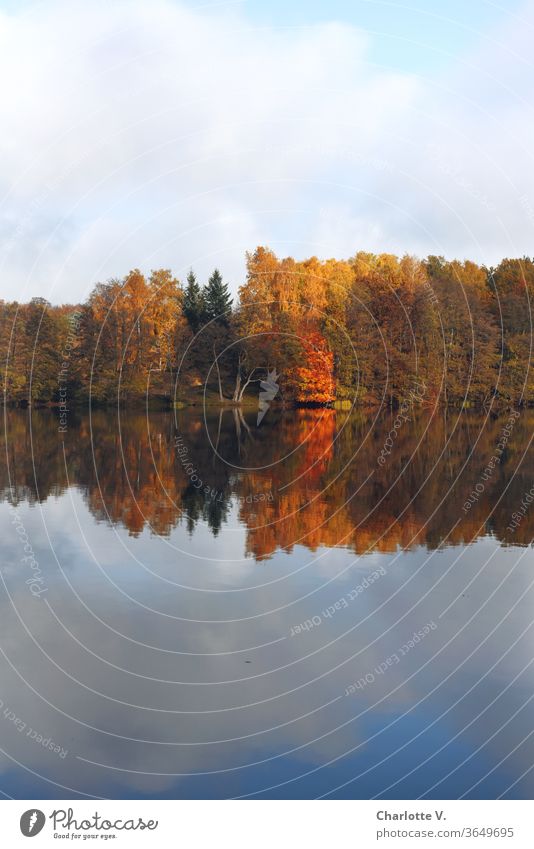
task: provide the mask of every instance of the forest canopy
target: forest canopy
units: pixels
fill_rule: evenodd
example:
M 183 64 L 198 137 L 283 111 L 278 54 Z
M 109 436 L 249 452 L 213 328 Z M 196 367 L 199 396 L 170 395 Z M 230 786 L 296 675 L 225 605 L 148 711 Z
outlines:
M 534 262 L 531 258 L 505 259 L 495 268 L 430 255 L 426 259 L 360 252 L 348 260 L 279 258 L 265 246 L 247 254 L 247 275 L 234 301 L 218 268 L 202 283 L 191 270 L 183 284 L 167 269 L 153 270 L 148 277 L 135 268 L 123 278 L 97 284 L 84 304 L 53 306 L 41 297 L 24 304 L 0 301 L 0 341 L 4 401 L 13 404 L 73 404 L 91 401 L 97 404 L 191 402 L 206 396 L 213 403 L 242 404 L 274 370 L 279 376 L 280 402 L 295 405 L 399 405 L 416 396 L 418 403 L 451 405 L 524 404 L 534 403 L 534 385 L 531 374 L 532 320 L 530 304 L 534 289 Z

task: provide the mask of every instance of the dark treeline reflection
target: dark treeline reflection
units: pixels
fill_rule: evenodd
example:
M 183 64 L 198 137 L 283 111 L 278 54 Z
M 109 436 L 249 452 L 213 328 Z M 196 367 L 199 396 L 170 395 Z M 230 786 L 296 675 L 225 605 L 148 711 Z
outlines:
M 505 544 L 529 545 L 534 537 L 534 508 L 524 501 L 534 482 L 534 458 L 528 447 L 534 425 L 534 411 L 523 410 L 514 417 L 485 418 L 479 414 L 409 413 L 412 420 L 399 423 L 394 414 L 376 418 L 330 410 L 269 411 L 260 428 L 256 427 L 256 414 L 231 409 L 206 413 L 188 410 L 177 413 L 129 413 L 118 416 L 102 411 L 70 418 L 66 433 L 60 433 L 54 411 L 6 411 L 0 465 L 0 482 L 3 500 L 39 502 L 61 494 L 70 486 L 79 487 L 95 519 L 124 526 L 133 537 L 145 529 L 166 537 L 180 523 L 193 533 L 198 522 L 206 523 L 215 536 L 228 521 L 246 527 L 246 553 L 261 561 L 278 549 L 343 545 L 361 553 L 424 545 L 429 548 L 469 542 L 489 533 Z

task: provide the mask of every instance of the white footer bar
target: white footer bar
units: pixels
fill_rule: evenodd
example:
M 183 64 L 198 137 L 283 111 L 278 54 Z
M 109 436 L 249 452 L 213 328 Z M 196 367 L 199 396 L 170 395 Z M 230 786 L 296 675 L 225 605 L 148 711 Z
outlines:
M 6 801 L 0 802 L 0 830 L 2 847 L 60 845 L 68 844 L 107 846 L 184 847 L 188 849 L 212 849 L 229 846 L 233 849 L 263 849 L 302 847 L 346 848 L 389 847 L 420 849 L 446 847 L 484 847 L 531 848 L 534 844 L 533 803 L 529 801 L 334 801 L 137 801 Z M 29 838 L 35 838 L 35 844 L 28 844 Z

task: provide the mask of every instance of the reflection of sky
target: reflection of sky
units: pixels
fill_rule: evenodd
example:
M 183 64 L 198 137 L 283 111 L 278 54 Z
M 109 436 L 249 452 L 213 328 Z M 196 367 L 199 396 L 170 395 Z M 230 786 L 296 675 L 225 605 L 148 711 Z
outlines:
M 143 533 L 137 539 L 93 520 L 76 489 L 35 509 L 21 504 L 20 513 L 49 588 L 45 598 L 33 599 L 22 581 L 27 576 L 6 504 L 0 514 L 4 555 L 2 573 L 9 596 L 2 589 L 0 619 L 2 701 L 31 727 L 70 751 L 65 760 L 37 745 L 2 717 L 0 732 L 2 748 L 25 769 L 2 757 L 0 788 L 18 797 L 70 795 L 45 778 L 78 792 L 106 796 L 228 796 L 256 793 L 281 782 L 289 782 L 269 795 L 316 797 L 350 781 L 337 795 L 366 796 L 378 793 L 405 798 L 417 796 L 453 771 L 431 794 L 438 798 L 460 795 L 482 778 L 472 794 L 483 797 L 499 795 L 533 763 L 532 741 L 520 745 L 532 725 L 529 705 L 520 710 L 532 692 L 533 672 L 523 670 L 532 657 L 532 634 L 519 637 L 531 621 L 531 549 L 499 548 L 488 537 L 470 547 L 359 557 L 343 549 L 278 553 L 265 564 L 242 560 L 243 534 L 232 525 L 223 527 L 217 539 L 199 527 L 192 538 L 179 526 L 166 541 Z M 433 620 L 439 626 L 386 672 L 352 696 L 344 696 L 345 688 L 386 661 L 420 628 Z M 386 572 L 351 603 L 313 629 L 291 638 L 290 629 L 334 604 L 380 566 Z M 512 790 L 513 795 L 532 795 L 529 775 Z M 517 745 L 516 751 L 485 780 L 484 776 Z M 480 746 L 480 752 L 459 767 Z

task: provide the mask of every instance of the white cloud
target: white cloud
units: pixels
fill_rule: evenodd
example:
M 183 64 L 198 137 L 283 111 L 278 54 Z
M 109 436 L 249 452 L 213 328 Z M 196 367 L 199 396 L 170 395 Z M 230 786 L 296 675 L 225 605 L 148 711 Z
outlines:
M 130 267 L 170 266 L 181 276 L 192 264 L 203 274 L 217 263 L 236 286 L 242 280 L 244 251 L 264 242 L 285 254 L 349 255 L 360 248 L 469 255 L 492 262 L 502 254 L 527 252 L 533 226 L 515 187 L 528 197 L 532 191 L 529 152 L 532 119 L 525 107 L 533 69 L 507 53 L 508 46 L 527 57 L 524 23 L 514 23 L 501 35 L 505 46 L 469 57 L 474 69 L 458 65 L 446 79 L 431 82 L 367 64 L 367 37 L 354 27 L 335 22 L 306 28 L 273 29 L 250 26 L 245 11 L 222 9 L 193 10 L 166 0 L 87 4 L 58 0 L 0 17 L 0 75 L 9 82 L 0 93 L 4 129 L 0 139 L 0 213 L 2 296 L 24 298 L 40 292 L 54 301 L 81 299 L 96 280 L 125 273 Z

